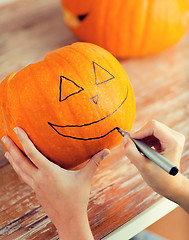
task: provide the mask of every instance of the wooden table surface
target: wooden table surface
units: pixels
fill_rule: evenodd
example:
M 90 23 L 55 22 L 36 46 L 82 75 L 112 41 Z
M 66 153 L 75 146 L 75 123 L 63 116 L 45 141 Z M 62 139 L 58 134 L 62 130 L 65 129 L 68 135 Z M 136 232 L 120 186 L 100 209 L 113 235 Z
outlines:
M 135 130 L 151 119 L 156 119 L 166 124 L 176 130 L 182 133 L 186 136 L 186 142 L 181 164 L 181 170 L 185 175 L 189 177 L 189 34 L 179 44 L 157 55 L 123 60 L 120 61 L 129 76 L 135 92 L 137 110 L 135 122 L 133 127 Z M 10 0 L 8 1 L 1 1 L 0 6 L 0 82 L 13 71 L 18 71 L 29 64 L 41 60 L 50 51 L 71 43 L 77 41 L 65 25 L 62 19 L 62 12 L 59 0 Z M 127 222 L 143 211 L 159 201 L 161 197 L 145 184 L 135 167 L 131 164 L 127 158 L 120 158 L 116 160 L 118 150 L 114 150 L 113 154 L 106 160 L 101 165 L 93 180 L 88 211 L 91 226 L 95 239 L 100 239 L 121 225 Z M 41 207 L 33 191 L 17 177 L 11 166 L 6 162 L 3 156 L 4 151 L 1 145 L 0 152 L 0 239 L 59 239 L 55 228 Z

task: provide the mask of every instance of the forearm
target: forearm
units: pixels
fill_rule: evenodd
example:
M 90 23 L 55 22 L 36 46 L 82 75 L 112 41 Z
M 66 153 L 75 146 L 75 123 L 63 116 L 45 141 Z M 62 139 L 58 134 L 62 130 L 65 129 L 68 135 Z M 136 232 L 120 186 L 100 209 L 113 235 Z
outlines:
M 175 202 L 176 203 L 188 213 L 189 213 L 189 179 L 186 178 L 186 177 L 179 173 L 178 175 L 174 177 L 174 186 L 173 184 L 170 192 L 169 190 L 165 196 L 165 197 Z

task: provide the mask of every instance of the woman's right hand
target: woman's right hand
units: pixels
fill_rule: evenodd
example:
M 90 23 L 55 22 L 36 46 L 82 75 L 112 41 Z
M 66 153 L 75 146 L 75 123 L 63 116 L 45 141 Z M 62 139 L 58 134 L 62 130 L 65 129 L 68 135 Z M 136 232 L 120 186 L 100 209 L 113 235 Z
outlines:
M 130 160 L 137 168 L 145 181 L 150 186 L 158 193 L 180 204 L 178 195 L 185 195 L 184 192 L 188 192 L 188 212 L 189 210 L 189 180 L 184 177 L 180 172 L 175 176 L 170 175 L 140 153 L 133 142 L 129 137 L 125 137 L 123 141 L 124 145 L 124 150 L 126 155 Z M 131 133 L 131 137 L 135 139 L 141 139 L 148 145 L 155 148 L 159 153 L 172 162 L 179 168 L 180 164 L 180 161 L 183 150 L 185 140 L 185 136 L 169 128 L 165 125 L 157 121 L 152 120 L 139 130 Z M 188 186 L 188 191 L 184 190 Z M 182 184 L 188 184 L 186 185 Z

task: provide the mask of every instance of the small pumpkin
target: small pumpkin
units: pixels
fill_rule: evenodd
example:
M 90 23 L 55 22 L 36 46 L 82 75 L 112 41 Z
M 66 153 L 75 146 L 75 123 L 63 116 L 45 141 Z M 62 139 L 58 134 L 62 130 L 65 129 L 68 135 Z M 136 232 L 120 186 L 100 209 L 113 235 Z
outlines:
M 105 148 L 111 148 L 121 143 L 122 138 L 115 128 L 120 127 L 129 131 L 134 121 L 135 107 L 134 94 L 129 80 L 124 70 L 118 61 L 107 51 L 97 46 L 87 43 L 75 43 L 75 44 L 61 48 L 48 54 L 43 61 L 28 66 L 17 73 L 14 73 L 7 77 L 0 85 L 0 136 L 9 135 L 22 150 L 22 147 L 18 141 L 13 131 L 14 126 L 19 126 L 25 130 L 39 151 L 43 153 L 46 157 L 63 167 L 68 168 L 74 167 L 85 161 L 97 152 Z
M 188 0 L 152 0 L 148 1 L 144 0 L 87 0 L 83 1 L 77 0 L 62 0 L 64 11 L 64 19 L 68 26 L 78 39 L 96 44 L 108 50 L 115 56 L 120 58 L 141 56 L 158 53 L 177 43 L 186 32 L 189 24 L 189 4 Z

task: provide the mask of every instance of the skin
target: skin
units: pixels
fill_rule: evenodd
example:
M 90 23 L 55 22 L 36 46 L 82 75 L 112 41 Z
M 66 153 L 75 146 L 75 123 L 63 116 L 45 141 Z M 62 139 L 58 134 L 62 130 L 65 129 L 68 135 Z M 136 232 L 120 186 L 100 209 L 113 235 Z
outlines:
M 87 213 L 87 209 L 92 179 L 94 174 L 100 163 L 110 152 L 108 149 L 103 150 L 92 157 L 83 169 L 75 171 L 66 170 L 51 162 L 42 155 L 35 147 L 24 131 L 20 128 L 14 128 L 18 138 L 24 149 L 26 155 L 25 157 L 9 137 L 3 137 L 2 140 L 5 144 L 9 152 L 6 152 L 5 155 L 16 172 L 24 182 L 28 184 L 35 192 L 43 208 L 56 227 L 59 234 L 60 239 L 69 239 L 87 240 L 94 239 L 90 229 Z
M 1 139 L 5 144 L 8 150 L 5 155 L 16 172 L 26 183 L 32 187 L 45 211 L 54 224 L 59 234 L 60 239 L 66 239 L 70 240 L 75 239 L 87 240 L 94 239 L 89 224 L 87 214 L 87 209 L 92 179 L 100 163 L 110 152 L 107 148 L 93 156 L 83 169 L 76 171 L 66 170 L 49 161 L 37 150 L 27 135 L 22 129 L 18 127 L 14 129 L 20 142 L 24 149 L 26 155 L 25 157 L 11 139 L 7 135 Z M 173 177 L 165 172 L 152 162 L 140 154 L 133 143 L 127 136 L 123 141 L 124 150 L 131 162 L 135 165 L 146 182 L 157 192 L 163 196 L 179 204 L 185 211 L 189 213 L 189 180 L 180 173 Z M 143 139 L 148 145 L 153 146 L 163 155 L 175 164 L 179 168 L 181 156 L 184 144 L 184 136 L 159 122 L 152 120 L 138 131 L 131 133 L 132 138 Z
M 189 180 L 185 177 L 179 172 L 176 176 L 172 176 L 168 174 L 151 161 L 139 153 L 135 145 L 130 138 L 126 137 L 123 141 L 125 154 L 130 160 L 137 168 L 142 176 L 144 180 L 148 185 L 152 187 L 154 191 L 167 198 L 175 202 L 181 206 L 185 211 L 189 213 Z M 152 120 L 136 132 L 131 133 L 131 137 L 138 139 L 142 139 L 149 145 L 154 147 L 162 155 L 172 162 L 179 168 L 180 166 L 180 161 L 183 150 L 185 140 L 185 136 L 169 128 L 163 124 L 157 121 Z

